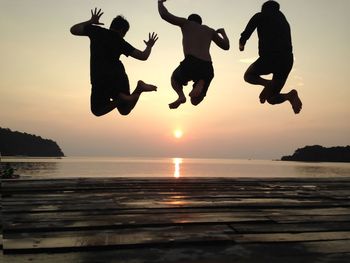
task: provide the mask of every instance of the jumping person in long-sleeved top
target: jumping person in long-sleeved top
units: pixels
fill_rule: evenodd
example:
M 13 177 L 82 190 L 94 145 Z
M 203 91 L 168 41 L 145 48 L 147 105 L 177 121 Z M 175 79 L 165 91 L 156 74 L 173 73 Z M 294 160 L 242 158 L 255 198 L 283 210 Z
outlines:
M 245 81 L 251 84 L 264 86 L 259 98 L 261 103 L 267 102 L 273 105 L 288 101 L 292 104 L 293 111 L 297 114 L 301 111 L 302 103 L 296 90 L 294 89 L 287 93 L 280 93 L 285 84 L 293 65 L 293 54 L 290 27 L 285 17 L 281 11 L 278 3 L 274 1 L 267 1 L 262 6 L 262 10 L 251 18 L 241 36 L 239 43 L 239 49 L 243 51 L 247 40 L 249 39 L 253 32 L 257 29 L 259 41 L 259 57 L 247 70 L 244 76 Z M 260 76 L 270 74 L 274 74 L 271 80 L 264 79 Z
M 155 33 L 149 34 L 149 40 L 143 42 L 147 45 L 144 51 L 138 50 L 123 39 L 129 28 L 129 24 L 125 18 L 121 16 L 114 17 L 109 30 L 98 25 L 104 25 L 98 21 L 103 13 L 95 8 L 95 10 L 91 10 L 91 19 L 85 22 L 79 23 L 71 27 L 71 33 L 74 35 L 90 37 L 90 74 L 92 87 L 91 94 L 91 111 L 96 116 L 101 116 L 108 113 L 116 108 L 121 115 L 128 115 L 135 106 L 142 92 L 156 91 L 156 87 L 139 80 L 136 89 L 130 94 L 129 80 L 122 63 L 119 59 L 120 55 L 130 56 L 139 60 L 147 60 L 151 52 L 152 47 L 158 39 Z
M 165 0 L 158 0 L 158 10 L 161 17 L 166 21 L 181 28 L 183 38 L 182 42 L 183 46 L 183 50 L 185 58 L 175 70 L 172 75 L 171 80 L 172 87 L 178 95 L 178 99 L 169 104 L 170 109 L 175 109 L 187 101 L 183 91 L 183 86 L 187 85 L 188 81 L 194 81 L 193 88 L 189 95 L 191 98 L 191 102 L 193 105 L 197 105 L 205 98 L 210 83 L 214 76 L 214 72 L 211 58 L 209 50 L 211 42 L 213 41 L 221 48 L 225 50 L 229 50 L 229 41 L 223 28 L 216 30 L 202 24 L 202 20 L 200 16 L 196 14 L 189 15 L 188 19 L 175 16 L 169 12 L 164 5 Z

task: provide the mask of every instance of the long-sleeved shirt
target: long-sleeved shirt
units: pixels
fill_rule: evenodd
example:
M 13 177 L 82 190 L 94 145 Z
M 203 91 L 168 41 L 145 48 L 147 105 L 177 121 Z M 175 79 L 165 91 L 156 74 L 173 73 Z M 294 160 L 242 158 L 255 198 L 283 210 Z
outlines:
M 244 45 L 250 37 L 256 28 L 257 30 L 259 41 L 259 55 L 261 56 L 279 54 L 285 54 L 292 53 L 292 48 L 291 33 L 289 24 L 282 12 L 277 11 L 268 13 L 266 12 L 261 12 L 254 15 L 250 20 L 247 25 L 245 29 L 241 34 L 240 43 Z

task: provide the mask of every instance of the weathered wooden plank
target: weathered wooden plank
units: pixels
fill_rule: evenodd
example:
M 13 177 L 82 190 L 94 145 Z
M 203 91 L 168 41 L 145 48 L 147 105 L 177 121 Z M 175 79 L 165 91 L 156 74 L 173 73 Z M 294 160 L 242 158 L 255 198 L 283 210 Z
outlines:
M 303 216 L 310 215 L 315 215 L 313 216 L 322 215 L 350 215 L 350 208 L 348 207 L 335 207 L 331 208 L 325 207 L 327 208 L 317 208 L 309 209 L 311 208 L 287 209 L 264 209 L 259 211 L 266 213 L 270 216 L 290 216 L 305 215 Z
M 303 244 L 308 251 L 312 251 L 314 253 L 332 254 L 335 253 L 350 253 L 350 240 L 326 240 L 328 241 L 316 242 L 304 242 Z M 348 255 L 344 255 L 346 259 L 347 258 L 350 259 L 350 254 Z M 337 262 L 339 261 L 334 261 Z
M 161 209 L 134 209 L 112 210 L 97 210 L 89 211 L 67 212 L 53 211 L 55 212 L 30 213 L 32 212 L 18 214 L 14 213 L 8 213 L 3 215 L 3 221 L 20 223 L 23 222 L 52 222 L 64 220 L 78 220 L 84 219 L 97 220 L 101 217 L 105 218 L 105 217 L 117 215 L 125 215 L 142 214 L 146 217 L 149 215 L 157 215 L 160 217 L 164 214 L 169 214 L 173 213 L 179 216 L 184 213 L 186 214 L 191 213 L 224 213 L 237 214 L 237 216 L 253 216 L 258 217 L 284 216 L 288 217 L 293 216 L 304 216 L 309 215 L 318 216 L 331 215 L 335 216 L 340 215 L 350 215 L 350 208 L 344 208 L 340 207 L 334 208 L 299 209 L 298 208 L 288 209 L 252 209 L 243 207 L 234 209 L 226 208 L 207 208 L 189 209 L 183 208 Z
M 191 192 L 190 190 L 186 191 L 181 191 L 165 192 L 161 189 L 154 192 L 136 191 L 132 192 L 133 198 L 142 198 L 145 196 L 149 196 L 156 195 L 160 197 L 167 198 L 181 197 L 182 199 L 195 198 L 229 199 L 230 198 L 251 198 L 253 195 L 256 199 L 263 198 L 293 198 L 302 200 L 305 199 L 327 199 L 328 197 L 317 195 L 310 196 L 309 194 L 292 191 L 288 192 L 284 192 L 276 191 L 272 193 L 264 191 L 259 192 L 257 191 L 243 191 L 239 192 L 235 191 L 227 191 L 223 193 L 216 190 L 204 190 L 201 192 L 197 191 Z M 18 205 L 25 204 L 29 201 L 32 203 L 39 204 L 47 202 L 60 202 L 64 201 L 70 203 L 88 200 L 106 200 L 107 198 L 114 199 L 125 198 L 126 193 L 114 191 L 100 193 L 91 191 L 92 192 L 86 193 L 75 192 L 65 193 L 66 192 L 51 194 L 21 194 L 19 195 L 13 194 L 5 199 L 3 203 L 5 205 Z M 75 200 L 71 200 L 73 196 Z
M 308 243 L 305 241 L 336 241 L 342 248 L 337 250 L 337 253 L 342 252 L 350 252 L 343 244 L 349 244 L 350 240 L 350 232 L 321 232 L 299 233 L 292 234 L 288 233 L 248 234 L 240 235 L 233 232 L 230 228 L 220 225 L 214 226 L 201 226 L 156 228 L 125 229 L 109 231 L 88 231 L 56 233 L 49 234 L 33 233 L 30 236 L 22 234 L 13 234 L 9 235 L 9 239 L 4 239 L 4 249 L 8 252 L 19 250 L 30 252 L 31 250 L 48 251 L 54 252 L 59 250 L 68 251 L 77 249 L 96 248 L 105 248 L 127 246 L 148 246 L 155 244 L 191 243 L 218 242 L 251 243 L 263 243 L 299 242 Z M 314 249 L 318 247 L 314 245 Z
M 188 189 L 187 193 L 183 191 L 163 192 L 161 190 L 157 190 L 154 192 L 118 192 L 120 193 L 112 192 L 108 192 L 104 191 L 104 195 L 99 195 L 89 190 L 89 196 L 81 196 L 81 193 L 77 192 L 68 194 L 66 193 L 62 194 L 53 198 L 49 196 L 42 197 L 40 196 L 26 196 L 22 198 L 22 200 L 13 196 L 13 199 L 5 199 L 3 204 L 6 205 L 20 205 L 28 201 L 32 201 L 32 203 L 44 203 L 51 200 L 53 203 L 65 201 L 73 203 L 72 198 L 74 198 L 76 203 L 80 201 L 84 201 L 88 199 L 97 201 L 102 200 L 114 199 L 118 200 L 127 196 L 132 195 L 134 199 L 141 199 L 150 196 L 156 196 L 159 198 L 172 198 L 175 196 L 181 197 L 184 199 L 202 199 L 209 198 L 213 200 L 238 199 L 245 199 L 254 197 L 256 199 L 294 199 L 300 201 L 313 201 L 322 200 L 330 202 L 345 201 L 350 202 L 348 196 L 340 196 L 336 194 L 332 196 L 328 195 L 324 195 L 320 192 L 310 195 L 310 194 L 290 192 L 276 192 L 272 194 L 267 192 L 258 192 L 254 191 L 250 192 L 247 191 L 243 192 L 226 192 L 226 195 L 222 192 L 210 191 L 205 189 L 201 192 Z
M 133 200 L 132 198 L 123 200 L 106 201 L 101 205 L 96 205 L 93 201 L 92 204 L 88 202 L 77 204 L 68 204 L 64 203 L 60 204 L 34 205 L 31 204 L 19 206 L 4 206 L 3 208 L 4 212 L 9 213 L 37 212 L 60 211 L 62 212 L 69 211 L 100 210 L 123 209 L 131 208 L 136 209 L 146 208 L 153 209 L 161 209 L 182 208 L 186 207 L 193 208 L 210 208 L 214 207 L 229 208 L 240 208 L 244 207 L 260 209 L 265 208 L 301 208 L 344 207 L 350 207 L 350 202 L 333 201 L 323 200 L 306 200 L 271 198 L 260 199 L 250 198 L 219 200 L 214 200 L 209 198 L 203 200 L 197 199 L 181 201 L 179 200 L 166 200 L 156 197 L 144 197 L 146 198 Z
M 345 240 L 350 241 L 350 231 L 337 231 L 335 232 L 316 232 L 294 233 L 274 233 L 252 234 L 243 234 L 234 236 L 234 241 L 240 243 L 240 242 L 245 243 L 255 243 L 259 242 L 263 243 L 270 242 L 297 242 L 314 241 L 337 240 Z
M 335 215 L 337 216 L 329 215 L 315 215 L 317 216 L 311 215 L 305 215 L 307 216 L 299 215 L 295 216 L 291 215 L 289 216 L 271 216 L 270 218 L 275 221 L 281 223 L 286 223 L 311 222 L 337 222 L 341 221 L 350 222 L 350 215 Z
M 143 263 L 147 262 L 158 263 L 163 263 L 167 262 L 176 263 L 229 263 L 233 262 L 260 263 L 292 263 L 299 262 L 346 263 L 350 262 L 350 253 L 334 252 L 340 248 L 346 248 L 346 244 L 338 244 L 334 241 L 326 242 L 323 241 L 319 242 L 313 242 L 299 243 L 294 243 L 254 244 L 216 244 L 201 246 L 186 244 L 184 246 L 156 247 L 151 247 L 127 249 L 119 249 L 83 251 L 64 253 L 12 254 L 8 254 L 4 255 L 1 262 L 6 263 L 48 262 L 53 263 L 65 263 L 69 262 L 80 263 L 92 262 L 97 263 L 112 262 L 135 263 Z M 350 247 L 348 242 L 347 247 Z
M 49 224 L 53 226 L 56 224 L 79 224 L 79 222 L 85 222 L 82 224 L 97 222 L 97 224 L 104 224 L 108 222 L 120 222 L 121 225 L 131 221 L 135 223 L 141 220 L 144 222 L 153 221 L 158 223 L 161 222 L 184 222 L 188 220 L 191 222 L 202 222 L 210 219 L 213 222 L 235 222 L 244 220 L 248 222 L 253 221 L 274 221 L 280 223 L 310 223 L 350 221 L 350 215 L 341 213 L 337 214 L 332 213 L 333 210 L 329 209 L 324 210 L 324 214 L 320 214 L 321 210 L 315 215 L 306 213 L 307 210 L 298 211 L 294 214 L 290 211 L 284 214 L 281 211 L 278 216 L 273 215 L 276 212 L 270 213 L 266 211 L 234 211 L 233 209 L 226 211 L 217 210 L 213 211 L 209 209 L 203 210 L 188 209 L 179 211 L 168 209 L 164 210 L 152 209 L 153 210 L 123 210 L 118 212 L 104 213 L 101 214 L 97 213 L 52 213 L 32 214 L 30 213 L 18 216 L 5 215 L 4 218 L 5 225 L 7 229 L 15 228 L 19 228 L 24 225 L 28 227 L 32 224 L 34 229 L 36 223 L 38 227 L 42 224 Z M 300 214 L 304 211 L 306 215 Z M 331 214 L 330 216 L 326 212 Z
M 304 223 L 306 222 L 298 223 L 289 223 L 283 224 L 281 223 L 259 222 L 244 223 L 237 222 L 230 224 L 233 229 L 238 233 L 243 234 L 250 234 L 273 233 L 301 233 L 310 232 L 345 231 L 350 231 L 350 222 L 320 222 Z
M 4 249 L 6 252 L 17 251 L 17 252 L 24 251 L 29 252 L 33 250 L 46 251 L 55 251 L 59 250 L 68 251 L 78 249 L 105 248 L 125 246 L 149 245 L 156 244 L 191 243 L 216 242 L 227 242 L 231 240 L 229 233 L 234 231 L 225 225 L 207 225 L 205 226 L 179 226 L 154 228 L 123 229 L 104 231 L 90 231 L 68 232 L 56 232 L 51 234 L 33 233 L 29 236 L 26 234 L 12 234 L 4 237 Z
M 197 213 L 186 213 L 179 214 L 175 213 L 169 214 L 146 214 L 133 214 L 94 216 L 89 216 L 82 218 L 69 219 L 63 218 L 58 218 L 55 220 L 48 220 L 44 218 L 40 220 L 36 220 L 28 222 L 5 221 L 4 225 L 5 233 L 17 232 L 22 231 L 22 232 L 53 231 L 61 231 L 85 229 L 109 229 L 127 227 L 161 226 L 168 225 L 203 224 L 224 224 L 236 222 L 272 222 L 270 219 L 263 216 L 249 214 L 227 213 Z

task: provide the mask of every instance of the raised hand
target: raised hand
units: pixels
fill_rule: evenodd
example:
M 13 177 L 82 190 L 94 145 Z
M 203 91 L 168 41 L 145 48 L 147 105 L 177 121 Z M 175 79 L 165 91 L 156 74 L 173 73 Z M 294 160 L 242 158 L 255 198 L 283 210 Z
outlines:
M 156 33 L 155 32 L 151 33 L 153 34 L 149 33 L 149 37 L 148 41 L 144 40 L 144 43 L 149 47 L 153 47 L 153 46 L 158 39 L 158 37 Z
M 244 51 L 245 46 L 242 42 L 241 44 L 241 40 L 239 43 L 239 49 L 240 51 Z
M 97 9 L 96 7 L 93 11 L 91 8 L 91 18 L 90 20 L 91 24 L 100 25 L 104 25 L 104 24 L 99 22 L 100 17 L 104 14 L 103 13 L 101 9 L 97 10 Z
M 224 28 L 221 28 L 215 31 L 220 34 L 225 34 L 225 32 Z

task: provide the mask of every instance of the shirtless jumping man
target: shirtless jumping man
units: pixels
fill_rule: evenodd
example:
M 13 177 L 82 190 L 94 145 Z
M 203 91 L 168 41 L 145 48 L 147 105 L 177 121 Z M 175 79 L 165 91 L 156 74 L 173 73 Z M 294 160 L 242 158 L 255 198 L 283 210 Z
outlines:
M 170 109 L 175 109 L 187 101 L 183 91 L 183 85 L 187 86 L 188 81 L 194 81 L 193 88 L 189 95 L 191 99 L 191 103 L 196 106 L 203 100 L 206 95 L 209 86 L 214 76 L 214 71 L 210 54 L 210 45 L 212 41 L 223 50 L 229 50 L 230 47 L 229 40 L 223 28 L 215 30 L 205 25 L 202 25 L 202 20 L 200 16 L 196 14 L 192 14 L 187 18 L 178 17 L 168 12 L 168 11 L 164 5 L 165 0 L 158 0 L 158 10 L 161 17 L 166 21 L 181 28 L 183 38 L 182 41 L 184 54 L 185 58 L 175 70 L 172 75 L 171 80 L 171 84 L 173 88 L 178 95 L 178 99 L 168 105 Z

